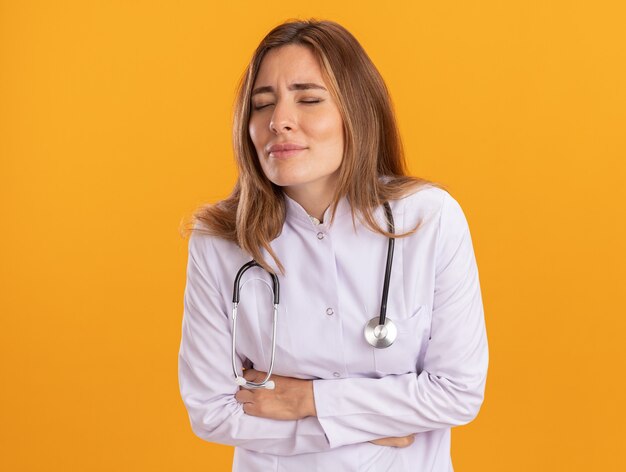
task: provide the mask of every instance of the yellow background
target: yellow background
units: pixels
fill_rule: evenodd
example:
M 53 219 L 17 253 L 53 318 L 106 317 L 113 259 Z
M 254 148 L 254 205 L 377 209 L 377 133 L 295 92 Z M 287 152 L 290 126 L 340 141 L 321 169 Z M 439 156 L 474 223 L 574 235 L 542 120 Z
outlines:
M 230 140 L 231 109 L 237 80 L 257 43 L 273 26 L 291 17 L 331 18 L 347 27 L 362 43 L 388 83 L 394 101 L 412 173 L 446 184 L 465 210 L 472 232 L 480 272 L 491 352 L 486 401 L 476 421 L 453 431 L 453 460 L 457 471 L 624 471 L 624 326 L 626 162 L 626 10 L 619 1 L 527 1 L 346 2 L 321 0 L 308 7 L 299 2 L 122 1 L 0 1 L 0 278 L 1 306 L 0 470 L 12 471 L 230 471 L 231 448 L 207 443 L 193 436 L 178 390 L 177 373 L 187 242 L 179 236 L 178 225 L 200 204 L 226 196 L 235 179 Z

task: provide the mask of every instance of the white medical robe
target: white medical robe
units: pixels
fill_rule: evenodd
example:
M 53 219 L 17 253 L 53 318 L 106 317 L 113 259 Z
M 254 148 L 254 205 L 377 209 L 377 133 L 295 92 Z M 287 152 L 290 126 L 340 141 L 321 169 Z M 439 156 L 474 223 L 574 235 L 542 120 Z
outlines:
M 385 267 L 388 239 L 365 228 L 357 218 L 355 230 L 347 198 L 340 201 L 332 226 L 328 209 L 320 225 L 314 224 L 300 204 L 285 196 L 288 211 L 282 232 L 271 244 L 285 268 L 285 276 L 280 275 L 280 299 L 274 374 L 312 380 L 317 416 L 285 421 L 248 416 L 234 397 L 238 389 L 231 369 L 231 318 L 233 283 L 238 269 L 251 258 L 231 242 L 194 233 L 190 238 L 179 363 L 179 387 L 194 433 L 207 441 L 236 446 L 233 471 L 416 471 L 451 471 L 450 428 L 473 420 L 482 405 L 488 364 L 488 350 L 478 271 L 467 221 L 458 202 L 442 189 L 428 186 L 402 199 L 390 202 L 398 234 L 423 223 L 414 235 L 396 239 L 387 312 L 399 330 L 396 341 L 387 349 L 375 349 L 365 341 L 363 333 L 366 322 L 379 314 Z M 248 270 L 242 278 L 237 331 L 237 363 L 267 372 L 270 357 L 272 318 L 271 277 L 259 267 Z M 380 438 L 405 436 L 416 432 L 414 444 L 405 448 L 379 446 L 368 442 Z M 376 210 L 376 219 L 387 227 L 383 206 Z

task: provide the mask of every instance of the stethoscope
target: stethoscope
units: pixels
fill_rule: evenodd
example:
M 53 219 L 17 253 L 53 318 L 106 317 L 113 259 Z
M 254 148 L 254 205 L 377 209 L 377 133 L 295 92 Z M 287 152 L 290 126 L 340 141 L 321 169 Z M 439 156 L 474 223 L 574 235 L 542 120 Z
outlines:
M 240 280 L 244 273 L 249 269 L 256 266 L 261 267 L 256 261 L 252 260 L 242 266 L 237 273 L 234 281 L 232 313 L 232 347 L 231 354 L 233 371 L 236 383 L 245 388 L 252 389 L 259 388 L 274 389 L 275 383 L 270 380 L 275 359 L 276 335 L 276 329 L 279 301 L 279 281 L 276 274 L 268 272 L 272 278 L 273 306 L 272 345 L 270 362 L 267 374 L 264 380 L 260 382 L 254 382 L 248 381 L 237 372 L 236 359 L 236 344 L 237 310 L 240 299 Z M 376 348 L 387 348 L 397 339 L 397 329 L 395 325 L 386 315 L 387 303 L 394 249 L 394 237 L 389 237 L 387 255 L 380 312 L 379 316 L 368 321 L 364 329 L 364 337 L 369 344 Z M 385 201 L 384 206 L 389 233 L 395 234 L 394 219 L 389 203 Z

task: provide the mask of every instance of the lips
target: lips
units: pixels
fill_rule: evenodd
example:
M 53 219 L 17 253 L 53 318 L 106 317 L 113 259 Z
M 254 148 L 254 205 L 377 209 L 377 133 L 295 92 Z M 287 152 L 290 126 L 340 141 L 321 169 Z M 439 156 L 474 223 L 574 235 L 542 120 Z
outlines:
M 306 149 L 306 146 L 301 145 L 294 143 L 283 143 L 281 144 L 275 144 L 267 148 L 268 153 L 275 153 L 285 151 L 299 150 Z
M 268 147 L 267 151 L 270 157 L 277 157 L 277 158 L 294 156 L 304 150 L 308 148 L 300 144 L 292 143 L 281 143 L 279 144 L 274 144 Z

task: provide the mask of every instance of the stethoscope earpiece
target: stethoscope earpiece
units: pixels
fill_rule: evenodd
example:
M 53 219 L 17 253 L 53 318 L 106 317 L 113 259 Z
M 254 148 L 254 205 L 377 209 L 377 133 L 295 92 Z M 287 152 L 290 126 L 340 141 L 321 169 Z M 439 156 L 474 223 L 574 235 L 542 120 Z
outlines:
M 235 383 L 241 387 L 249 389 L 257 389 L 262 388 L 271 390 L 275 388 L 275 383 L 273 380 L 269 380 L 259 383 L 248 382 L 244 377 L 240 376 L 235 378 Z

